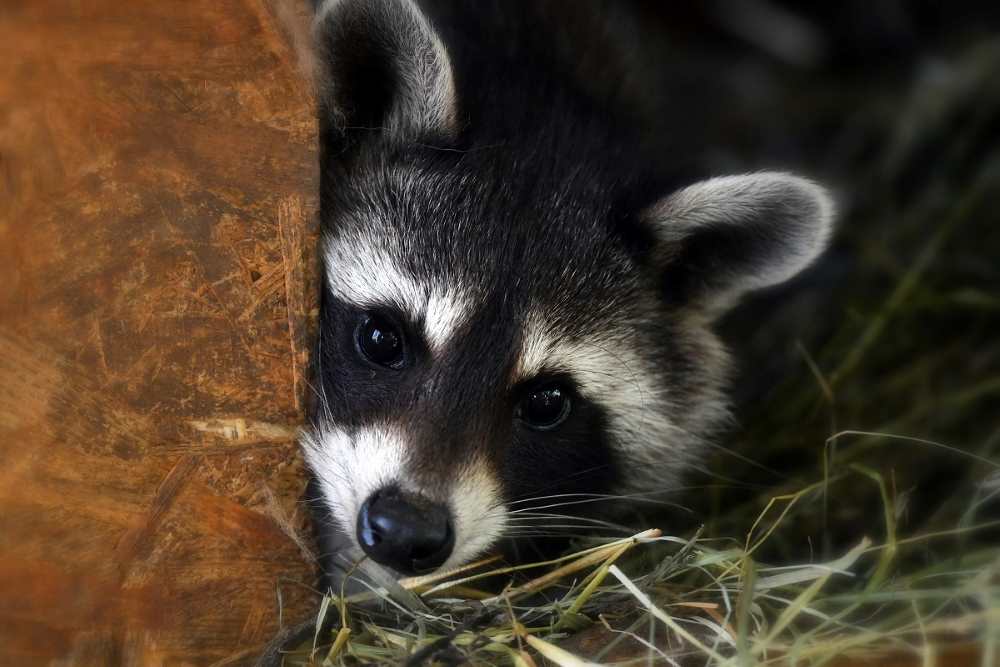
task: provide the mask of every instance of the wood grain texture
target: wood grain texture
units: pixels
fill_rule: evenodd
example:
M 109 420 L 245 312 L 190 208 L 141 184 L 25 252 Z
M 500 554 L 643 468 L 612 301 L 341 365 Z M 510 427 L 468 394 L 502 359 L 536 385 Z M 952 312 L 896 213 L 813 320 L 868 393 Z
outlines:
M 299 500 L 304 479 L 294 436 L 301 421 L 306 352 L 315 313 L 314 124 L 308 86 L 300 73 L 293 21 L 304 19 L 306 11 L 292 0 L 200 0 L 183 3 L 7 0 L 0 16 L 0 664 L 240 664 L 278 629 L 277 588 L 281 587 L 284 615 L 297 618 L 311 609 L 309 543 L 298 538 L 306 517 Z

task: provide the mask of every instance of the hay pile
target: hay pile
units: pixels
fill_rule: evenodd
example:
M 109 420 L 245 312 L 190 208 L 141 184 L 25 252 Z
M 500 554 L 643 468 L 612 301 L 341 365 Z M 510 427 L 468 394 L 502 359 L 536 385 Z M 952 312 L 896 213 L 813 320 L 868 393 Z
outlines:
M 664 536 L 656 529 L 570 554 L 556 561 L 497 569 L 481 563 L 446 575 L 405 580 L 399 586 L 373 587 L 368 594 L 326 597 L 311 638 L 284 656 L 284 665 L 407 664 L 537 665 L 630 664 L 708 665 L 821 664 L 833 658 L 911 656 L 931 665 L 939 653 L 975 644 L 985 663 L 1000 649 L 1000 548 L 975 543 L 977 533 L 1000 526 L 1000 520 L 976 520 L 977 511 L 990 495 L 1000 494 L 1000 473 L 995 472 L 979 487 L 979 499 L 965 509 L 964 520 L 950 530 L 914 535 L 900 535 L 889 486 L 877 473 L 859 465 L 846 472 L 770 502 L 743 541 L 711 538 L 700 532 L 687 538 Z M 874 486 L 885 501 L 878 520 L 865 527 L 879 535 L 878 541 L 866 537 L 830 561 L 775 565 L 759 561 L 756 556 L 773 536 L 793 530 L 800 514 L 821 511 L 824 504 L 857 482 Z M 962 544 L 966 547 L 939 562 L 907 567 L 912 555 L 942 543 Z M 488 576 L 539 573 L 494 595 L 475 586 Z

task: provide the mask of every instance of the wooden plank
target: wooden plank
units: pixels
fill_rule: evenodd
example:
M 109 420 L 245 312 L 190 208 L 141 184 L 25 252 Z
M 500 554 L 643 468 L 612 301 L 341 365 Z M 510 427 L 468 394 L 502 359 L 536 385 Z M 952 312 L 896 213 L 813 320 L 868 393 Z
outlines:
M 310 608 L 312 573 L 300 496 L 304 477 L 293 434 L 302 417 L 305 365 L 315 308 L 313 263 L 304 261 L 316 251 L 314 116 L 295 44 L 307 9 L 293 0 L 200 0 L 184 3 L 95 1 L 82 3 L 7 1 L 0 20 L 0 463 L 0 664 L 206 664 L 230 658 L 241 664 L 278 629 L 277 586 L 283 587 L 284 613 L 297 619 Z

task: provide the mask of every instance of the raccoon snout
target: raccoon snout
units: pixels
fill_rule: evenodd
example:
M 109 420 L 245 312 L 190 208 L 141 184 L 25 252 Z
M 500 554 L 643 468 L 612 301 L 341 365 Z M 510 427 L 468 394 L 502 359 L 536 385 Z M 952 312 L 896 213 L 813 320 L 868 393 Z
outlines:
M 375 561 L 401 573 L 410 575 L 429 572 L 443 564 L 452 553 L 455 538 L 449 511 L 444 507 L 422 498 L 407 495 L 397 489 L 390 487 L 374 492 L 364 503 L 359 512 L 356 531 L 359 543 L 366 554 Z

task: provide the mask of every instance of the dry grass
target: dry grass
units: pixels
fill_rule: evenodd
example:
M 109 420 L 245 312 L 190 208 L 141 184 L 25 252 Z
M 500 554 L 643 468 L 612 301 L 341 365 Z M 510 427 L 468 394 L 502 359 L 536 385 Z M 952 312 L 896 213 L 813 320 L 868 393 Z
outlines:
M 980 645 L 987 666 L 1000 638 L 1000 548 L 975 545 L 944 561 L 907 568 L 908 556 L 935 543 L 973 535 L 1000 525 L 1000 520 L 972 522 L 947 531 L 900 536 L 891 501 L 881 508 L 880 520 L 867 527 L 882 538 L 866 536 L 831 561 L 776 565 L 759 561 L 755 555 L 774 535 L 793 530 L 801 514 L 823 510 L 823 497 L 858 482 L 876 484 L 890 501 L 884 480 L 874 472 L 857 466 L 853 472 L 771 499 L 742 540 L 665 536 L 655 529 L 567 555 L 557 561 L 497 569 L 483 563 L 455 572 L 399 582 L 420 601 L 379 586 L 357 597 L 326 597 L 313 639 L 285 656 L 285 665 L 413 664 L 457 662 L 459 658 L 472 665 L 539 665 L 539 656 L 556 665 L 611 664 L 705 664 L 714 666 L 760 664 L 821 664 L 835 657 L 910 654 L 932 665 L 935 653 L 950 644 L 971 642 Z M 606 640 L 598 651 L 560 646 L 575 632 L 594 625 L 604 628 Z M 494 594 L 475 585 L 486 576 L 543 573 Z M 980 503 L 1000 490 L 1000 465 L 980 484 Z M 333 630 L 319 631 L 330 614 Z

